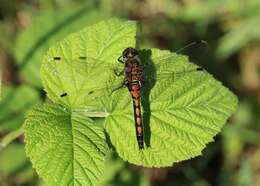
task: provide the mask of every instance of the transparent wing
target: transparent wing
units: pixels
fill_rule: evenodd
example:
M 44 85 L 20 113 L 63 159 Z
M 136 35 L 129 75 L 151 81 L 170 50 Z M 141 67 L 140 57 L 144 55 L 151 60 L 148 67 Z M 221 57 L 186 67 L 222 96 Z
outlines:
M 79 66 L 84 66 L 85 68 L 80 69 L 79 68 L 78 73 L 87 73 L 90 77 L 94 77 L 96 78 L 92 78 L 96 80 L 100 79 L 99 83 L 96 84 L 97 86 L 90 88 L 92 89 L 86 92 L 86 96 L 91 99 L 95 99 L 106 94 L 110 95 L 111 94 L 116 90 L 121 87 L 124 81 L 123 70 L 124 70 L 123 65 L 115 60 L 114 64 L 109 64 L 108 62 L 97 59 L 84 57 L 79 57 L 77 63 L 83 63 L 87 65 L 81 65 Z
M 77 57 L 67 57 L 53 56 L 48 56 L 47 61 L 43 64 L 44 74 L 48 78 L 45 78 L 45 86 L 48 93 L 49 97 L 71 107 L 81 107 L 84 105 L 95 104 L 95 98 L 106 94 L 116 87 L 120 85 L 124 78 L 123 76 L 117 76 L 116 74 L 123 70 L 123 65 L 117 62 L 111 63 L 97 59 L 91 58 L 87 58 L 83 56 Z
M 63 63 L 64 64 L 68 63 L 72 66 L 71 67 L 75 66 L 76 67 L 81 67 L 79 68 L 75 68 L 75 72 L 81 74 L 86 74 L 86 72 L 89 76 L 94 75 L 98 74 L 96 73 L 102 74 L 106 74 L 104 73 L 111 72 L 118 73 L 123 70 L 123 65 L 115 61 L 114 63 L 110 63 L 107 61 L 102 60 L 89 57 L 79 56 L 80 57 L 76 57 L 69 60 L 65 58 L 57 57 L 49 58 L 49 61 L 52 61 L 57 64 Z M 104 70 L 105 68 L 105 72 Z
M 168 52 L 168 55 L 166 51 L 166 54 L 152 58 L 143 57 L 141 56 L 143 68 L 144 70 L 144 78 L 145 84 L 149 84 L 154 85 L 155 82 L 159 80 L 163 81 L 164 80 L 168 80 L 173 81 L 173 82 L 179 78 L 185 78 L 186 76 L 195 75 L 201 73 L 202 73 L 203 69 L 197 65 L 188 61 L 188 59 L 184 56 L 175 54 Z

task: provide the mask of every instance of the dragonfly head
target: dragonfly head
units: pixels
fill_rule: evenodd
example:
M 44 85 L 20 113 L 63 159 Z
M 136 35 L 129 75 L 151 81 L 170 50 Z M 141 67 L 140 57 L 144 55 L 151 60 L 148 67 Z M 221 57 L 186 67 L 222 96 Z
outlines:
M 126 48 L 123 52 L 122 55 L 124 59 L 132 58 L 136 58 L 134 57 L 138 56 L 138 52 L 135 48 L 130 47 Z

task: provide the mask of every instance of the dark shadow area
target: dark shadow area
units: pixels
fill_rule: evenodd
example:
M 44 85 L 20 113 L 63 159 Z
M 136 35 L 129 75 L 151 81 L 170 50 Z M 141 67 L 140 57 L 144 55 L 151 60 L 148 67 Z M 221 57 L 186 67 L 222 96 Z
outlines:
M 198 182 L 198 180 L 205 180 L 212 186 L 217 186 L 221 185 L 220 180 L 220 174 L 222 174 L 221 169 L 221 165 L 223 162 L 223 158 L 221 154 L 221 150 L 219 146 L 220 141 L 217 139 L 216 143 L 211 144 L 205 149 L 203 153 L 204 155 L 190 160 L 181 162 L 176 164 L 174 164 L 174 168 L 169 168 L 167 171 L 165 168 L 161 169 L 157 169 L 159 173 L 157 179 L 154 175 L 152 178 L 152 186 L 167 185 L 170 183 L 176 183 L 173 185 L 184 186 L 188 186 L 192 183 Z M 211 168 L 214 167 L 214 169 Z
M 140 58 L 142 63 L 143 71 L 143 84 L 141 94 L 141 102 L 143 114 L 142 118 L 144 126 L 144 140 L 147 147 L 150 147 L 150 140 L 151 136 L 150 121 L 151 113 L 150 106 L 150 102 L 149 98 L 151 89 L 152 89 L 155 84 L 156 74 L 156 69 L 154 64 L 151 59 L 151 56 L 152 54 L 150 49 L 144 49 L 139 51 Z M 149 74 L 149 76 L 146 75 Z
M 135 48 L 138 48 L 136 49 L 140 48 L 142 40 L 142 34 L 140 33 L 143 33 L 143 29 L 142 25 L 143 25 L 141 21 L 137 22 L 137 29 L 135 38 L 136 40 L 136 44 Z M 140 50 L 139 52 L 141 52 Z
M 135 167 L 131 167 L 128 163 L 125 163 L 122 169 L 115 174 L 114 179 L 110 181 L 108 185 L 128 186 L 137 186 L 141 185 L 142 181 L 142 176 L 140 170 L 136 169 Z M 114 155 L 113 158 L 115 160 L 119 157 L 116 155 Z M 127 180 L 125 176 L 127 172 L 128 174 L 128 178 Z M 128 172 L 124 171 L 127 170 L 128 170 Z
M 115 152 L 116 152 L 116 149 L 112 143 L 109 135 L 105 130 L 105 134 L 106 142 L 107 143 L 109 148 Z
M 109 148 L 113 150 L 113 151 L 117 151 L 116 150 L 112 143 L 109 135 L 105 129 L 105 122 L 106 118 L 100 117 L 93 117 L 91 118 L 95 123 L 96 125 L 104 128 L 104 131 L 106 142 Z

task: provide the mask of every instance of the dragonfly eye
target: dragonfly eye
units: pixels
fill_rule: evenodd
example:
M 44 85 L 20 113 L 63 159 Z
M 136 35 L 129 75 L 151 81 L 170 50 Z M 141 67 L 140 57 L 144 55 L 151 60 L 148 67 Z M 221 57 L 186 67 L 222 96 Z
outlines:
M 127 48 L 123 51 L 122 56 L 125 58 L 133 58 L 138 55 L 138 52 L 135 48 L 129 47 Z

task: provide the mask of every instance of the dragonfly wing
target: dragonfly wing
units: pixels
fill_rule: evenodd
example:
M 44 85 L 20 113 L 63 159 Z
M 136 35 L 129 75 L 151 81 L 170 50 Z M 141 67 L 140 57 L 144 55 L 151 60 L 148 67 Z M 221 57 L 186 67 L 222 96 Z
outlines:
M 186 75 L 190 75 L 196 73 L 198 73 L 203 70 L 202 68 L 193 63 L 187 62 L 187 58 L 181 55 L 177 55 L 170 53 L 172 54 L 164 55 L 166 56 L 161 56 L 157 59 L 155 58 L 146 62 L 144 65 L 144 77 L 145 81 L 151 82 L 155 82 L 157 80 L 174 80 L 177 78 L 185 77 Z
M 43 69 L 45 77 L 49 77 L 44 80 L 46 89 L 50 98 L 63 104 L 68 105 L 72 108 L 78 108 L 85 105 L 89 103 L 95 104 L 92 98 L 92 95 L 88 93 L 94 90 L 100 90 L 94 92 L 102 92 L 101 89 L 107 89 L 112 86 L 118 81 L 123 81 L 123 77 L 116 76 L 114 70 L 115 69 L 120 68 L 120 64 L 115 61 L 114 65 L 109 63 L 101 60 L 91 58 L 81 57 L 72 58 L 68 59 L 56 56 L 51 58 L 47 59 L 48 61 L 44 64 Z
M 113 63 L 109 63 L 105 61 L 97 59 L 91 58 L 85 58 L 81 57 L 81 58 L 75 60 L 75 63 L 79 66 L 84 68 L 79 68 L 76 70 L 80 73 L 86 74 L 86 73 L 90 76 L 97 76 L 104 79 L 105 78 L 108 76 L 112 75 L 116 75 L 115 72 L 122 70 L 123 66 L 116 62 L 116 61 Z M 104 78 L 103 76 L 104 74 L 105 76 Z M 102 76 L 99 76 L 101 75 L 102 73 Z

